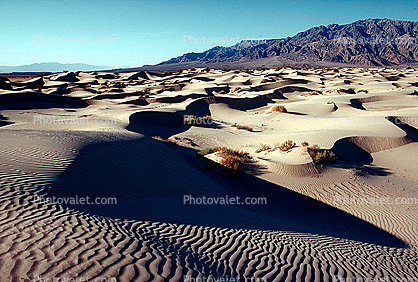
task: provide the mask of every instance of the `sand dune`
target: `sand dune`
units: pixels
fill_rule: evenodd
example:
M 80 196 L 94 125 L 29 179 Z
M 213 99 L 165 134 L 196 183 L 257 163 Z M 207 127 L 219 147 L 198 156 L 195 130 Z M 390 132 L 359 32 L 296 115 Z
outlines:
M 113 73 L 63 73 L 50 75 L 24 82 L 5 82 L 0 93 L 0 273 L 1 281 L 30 281 L 37 278 L 115 278 L 119 281 L 183 281 L 192 278 L 262 278 L 266 281 L 330 281 L 338 279 L 381 278 L 390 281 L 413 281 L 418 279 L 418 198 L 415 156 L 417 152 L 418 128 L 416 122 L 418 103 L 415 96 L 417 71 L 412 69 L 299 69 L 283 68 L 278 70 L 230 71 L 199 69 L 163 74 L 147 72 Z M 242 173 L 231 176 L 222 165 L 222 154 L 216 151 L 198 159 L 196 152 L 208 148 L 225 147 L 250 153 L 252 160 L 242 164 Z M 185 195 L 196 197 L 218 197 L 264 198 L 268 203 L 252 205 L 212 205 L 184 204 Z M 90 205 L 36 202 L 43 197 L 75 198 L 80 197 L 117 199 L 117 204 Z M 338 159 L 332 163 L 320 163 L 313 152 L 322 153 L 332 150 Z M 205 118 L 207 124 L 185 125 L 185 116 Z M 286 139 L 296 142 L 291 148 L 282 149 Z M 378 203 L 365 200 L 385 199 Z

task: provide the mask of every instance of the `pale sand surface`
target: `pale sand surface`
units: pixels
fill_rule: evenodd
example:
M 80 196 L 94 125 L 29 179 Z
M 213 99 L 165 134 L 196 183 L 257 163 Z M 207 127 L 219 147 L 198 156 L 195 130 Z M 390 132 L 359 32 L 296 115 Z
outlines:
M 35 278 L 115 278 L 119 281 L 181 281 L 191 277 L 263 278 L 267 281 L 329 281 L 337 276 L 347 278 L 384 278 L 390 281 L 418 281 L 418 161 L 418 94 L 418 71 L 411 69 L 318 69 L 298 70 L 283 68 L 278 70 L 230 71 L 197 69 L 170 74 L 146 73 L 63 73 L 13 83 L 13 90 L 0 90 L 0 281 L 31 281 Z M 254 161 L 245 165 L 243 173 L 228 177 L 222 169 L 209 163 L 221 161 L 219 152 L 197 159 L 195 155 L 199 150 L 218 146 L 247 151 Z M 196 197 L 265 197 L 267 205 L 191 205 L 183 203 L 184 194 Z M 51 197 L 115 197 L 117 205 L 75 205 L 35 203 L 36 196 Z M 300 144 L 305 141 L 336 152 L 337 160 L 334 164 L 315 164 L 305 148 Z M 188 126 L 183 124 L 184 115 L 211 116 L 215 124 L 208 126 Z M 286 140 L 294 140 L 297 146 L 286 153 L 275 147 Z M 288 112 L 271 111 L 276 105 L 283 105 Z M 256 153 L 261 144 L 269 145 L 272 149 Z M 365 202 L 360 199 L 387 199 L 378 203 Z M 252 127 L 252 131 L 238 129 L 234 124 Z

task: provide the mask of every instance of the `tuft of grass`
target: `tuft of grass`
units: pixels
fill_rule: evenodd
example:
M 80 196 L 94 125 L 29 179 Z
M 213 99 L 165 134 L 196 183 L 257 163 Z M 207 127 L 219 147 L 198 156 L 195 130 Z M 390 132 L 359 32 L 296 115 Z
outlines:
M 287 113 L 287 109 L 283 106 L 282 105 L 279 105 L 272 107 L 271 112 L 278 112 Z
M 291 140 L 288 140 L 284 142 L 279 145 L 278 148 L 282 151 L 288 151 L 296 146 L 296 143 L 295 142 Z
M 254 131 L 253 130 L 253 128 L 245 125 L 241 125 L 235 124 L 233 125 L 232 126 L 232 127 L 236 127 L 238 129 L 242 130 L 246 130 L 250 132 Z
M 263 151 L 267 151 L 271 149 L 272 149 L 270 145 L 264 144 L 260 144 L 260 147 L 254 152 L 259 153 Z

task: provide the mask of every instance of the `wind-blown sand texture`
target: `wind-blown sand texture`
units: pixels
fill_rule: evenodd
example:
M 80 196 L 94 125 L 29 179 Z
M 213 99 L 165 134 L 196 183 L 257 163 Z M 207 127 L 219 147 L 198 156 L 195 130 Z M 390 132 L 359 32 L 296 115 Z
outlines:
M 230 71 L 195 69 L 174 73 L 59 73 L 23 82 L 3 82 L 5 90 L 0 90 L 0 281 L 32 281 L 41 278 L 115 278 L 119 281 L 189 281 L 193 278 L 232 278 L 250 281 L 316 281 L 369 278 L 391 281 L 418 281 L 418 163 L 415 159 L 418 154 L 418 71 L 411 69 L 282 69 Z M 230 176 L 217 163 L 222 159 L 218 151 L 197 159 L 196 153 L 210 147 L 226 147 L 247 152 L 253 157 L 240 174 Z M 184 194 L 196 197 L 261 197 L 267 199 L 267 204 L 251 205 L 192 205 L 183 203 Z M 40 203 L 33 200 L 39 197 L 115 197 L 116 205 L 79 205 Z M 337 161 L 331 164 L 315 164 L 306 147 L 300 144 L 305 141 L 336 153 Z M 184 116 L 211 117 L 209 124 L 194 126 L 184 125 Z M 376 197 L 389 199 L 393 202 L 370 203 L 349 201 Z M 285 152 L 276 148 L 285 140 L 293 140 L 297 146 Z M 268 145 L 269 149 L 259 152 L 260 144 Z M 278 105 L 284 106 L 287 111 L 276 110 Z M 392 203 L 398 198 L 405 202 Z M 241 125 L 253 130 L 242 130 Z

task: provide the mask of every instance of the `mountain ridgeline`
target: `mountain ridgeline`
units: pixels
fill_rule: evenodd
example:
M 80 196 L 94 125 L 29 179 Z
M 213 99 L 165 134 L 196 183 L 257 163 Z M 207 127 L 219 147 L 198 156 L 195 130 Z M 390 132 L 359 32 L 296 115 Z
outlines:
M 201 53 L 188 53 L 163 62 L 153 67 L 159 68 L 176 67 L 206 67 L 204 66 L 233 68 L 242 67 L 275 67 L 287 65 L 298 67 L 351 66 L 407 66 L 418 65 L 418 22 L 414 22 L 384 19 L 367 19 L 344 25 L 333 24 L 326 26 L 315 27 L 287 38 L 252 41 L 242 41 L 230 47 L 215 47 Z

